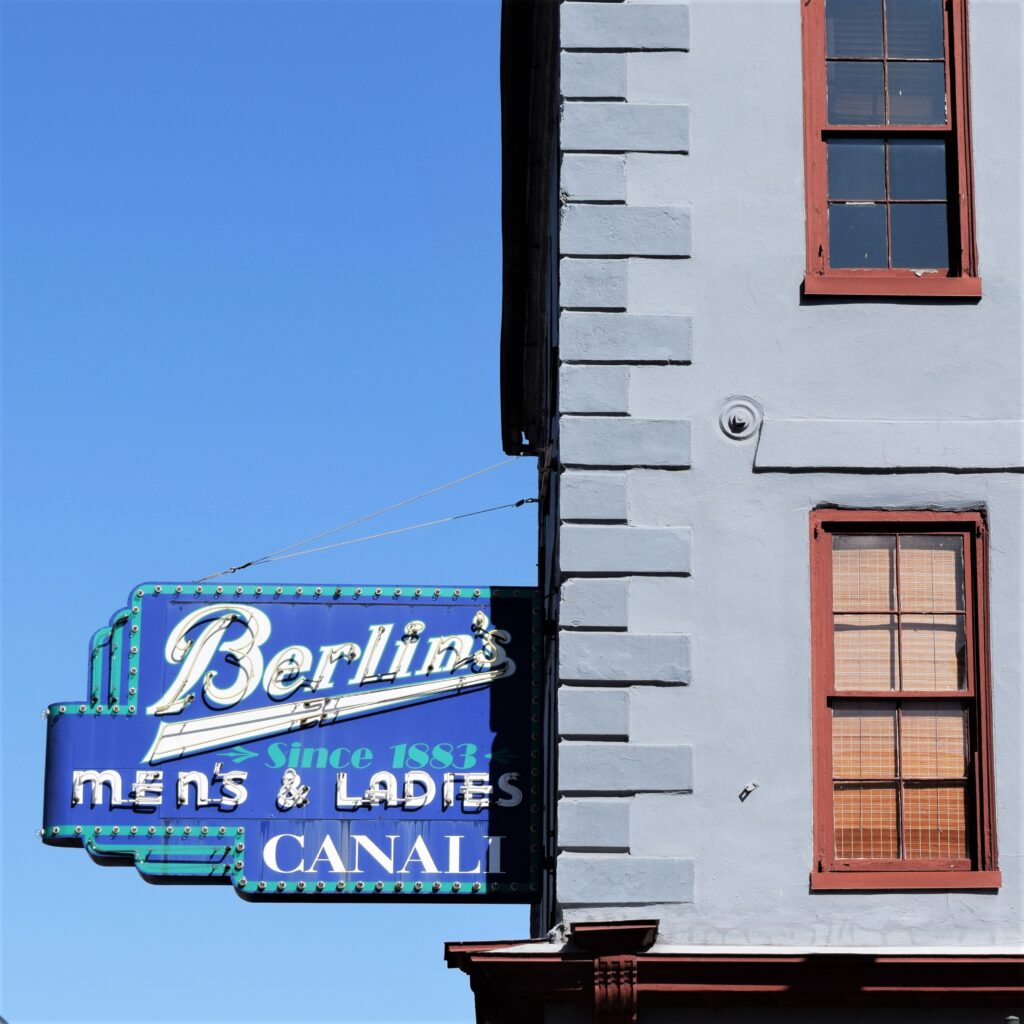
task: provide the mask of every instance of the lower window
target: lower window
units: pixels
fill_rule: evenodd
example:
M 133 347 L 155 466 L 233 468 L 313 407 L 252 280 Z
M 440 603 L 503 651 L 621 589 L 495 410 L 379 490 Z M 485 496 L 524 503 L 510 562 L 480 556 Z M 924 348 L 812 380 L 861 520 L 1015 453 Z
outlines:
M 811 520 L 815 800 L 815 864 L 810 883 L 813 889 L 924 889 L 993 888 L 1000 884 L 995 857 L 985 605 L 985 525 L 979 513 L 816 511 Z

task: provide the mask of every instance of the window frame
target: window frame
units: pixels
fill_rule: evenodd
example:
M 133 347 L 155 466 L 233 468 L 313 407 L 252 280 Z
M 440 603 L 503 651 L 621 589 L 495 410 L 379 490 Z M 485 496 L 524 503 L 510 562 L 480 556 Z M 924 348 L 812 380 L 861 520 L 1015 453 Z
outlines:
M 967 0 L 944 0 L 947 95 L 947 122 L 945 126 L 889 125 L 829 125 L 827 110 L 825 29 L 825 0 L 803 0 L 802 21 L 806 219 L 806 271 L 803 284 L 804 295 L 979 298 L 983 292 L 978 264 L 974 210 L 970 111 Z M 956 156 L 956 191 L 950 174 L 947 201 L 948 216 L 956 218 L 956 229 L 951 232 L 950 269 L 933 271 L 902 268 L 829 268 L 827 137 L 883 136 L 887 138 L 911 137 L 921 133 L 944 134 Z
M 987 528 L 981 512 L 961 512 L 820 509 L 811 513 L 809 538 L 811 601 L 813 813 L 814 862 L 810 877 L 811 891 L 867 891 L 997 889 L 1001 885 L 996 842 L 987 599 Z M 959 702 L 970 709 L 971 727 L 969 734 L 971 757 L 967 780 L 971 865 L 939 868 L 929 861 L 841 861 L 834 853 L 832 734 L 832 687 L 834 678 L 832 536 L 879 532 L 962 535 L 964 542 L 965 631 L 969 661 L 968 680 L 974 679 L 973 691 L 960 691 Z M 869 696 L 843 693 L 843 699 L 895 702 L 907 699 L 900 691 L 875 691 Z

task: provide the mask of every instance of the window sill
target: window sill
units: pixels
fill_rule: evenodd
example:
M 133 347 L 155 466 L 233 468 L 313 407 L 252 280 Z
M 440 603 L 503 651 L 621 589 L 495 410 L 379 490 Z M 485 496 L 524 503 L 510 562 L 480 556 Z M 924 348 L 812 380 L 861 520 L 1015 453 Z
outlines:
M 968 276 L 960 277 L 949 277 L 936 275 L 918 276 L 911 274 L 877 274 L 855 271 L 846 273 L 838 272 L 826 274 L 806 274 L 803 283 L 803 293 L 807 296 L 901 297 L 914 298 L 946 297 L 951 298 L 980 298 L 982 294 L 981 278 Z
M 977 871 L 901 871 L 858 871 L 812 872 L 810 876 L 810 887 L 812 891 L 887 891 L 922 890 L 953 891 L 983 889 L 992 890 L 1000 888 L 1002 883 L 1001 872 L 997 870 Z

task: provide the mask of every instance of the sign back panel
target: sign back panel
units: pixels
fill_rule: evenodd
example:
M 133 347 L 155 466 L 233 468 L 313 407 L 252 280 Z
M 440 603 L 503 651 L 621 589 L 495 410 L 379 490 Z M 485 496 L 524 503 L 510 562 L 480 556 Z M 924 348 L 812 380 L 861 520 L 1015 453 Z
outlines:
M 83 845 L 98 862 L 133 863 L 146 878 L 157 881 L 225 881 L 244 897 L 427 899 L 472 897 L 493 902 L 533 902 L 538 897 L 540 760 L 539 605 L 533 588 L 453 588 L 248 585 L 229 586 L 142 584 L 90 643 L 87 697 L 49 706 L 43 838 L 50 845 Z

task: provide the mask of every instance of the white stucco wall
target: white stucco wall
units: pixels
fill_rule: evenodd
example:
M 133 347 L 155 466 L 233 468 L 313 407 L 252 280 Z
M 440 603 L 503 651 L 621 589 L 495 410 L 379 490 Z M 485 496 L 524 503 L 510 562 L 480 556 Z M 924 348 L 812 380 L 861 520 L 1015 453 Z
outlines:
M 657 916 L 661 943 L 973 947 L 1018 947 L 1022 920 L 1021 705 L 1022 514 L 1021 99 L 1022 6 L 1012 0 L 972 0 L 970 27 L 976 205 L 983 297 L 979 303 L 897 300 L 800 302 L 805 259 L 800 3 L 796 0 L 714 0 L 650 3 L 562 3 L 562 168 L 559 555 L 561 570 L 557 915 L 564 921 Z M 853 507 L 985 509 L 991 544 L 990 606 L 1000 892 L 812 893 L 810 660 L 807 518 L 823 502 Z M 734 442 L 717 425 L 723 404 L 732 395 L 750 395 L 765 411 L 760 435 Z M 754 779 L 760 787 L 742 803 L 737 794 Z

